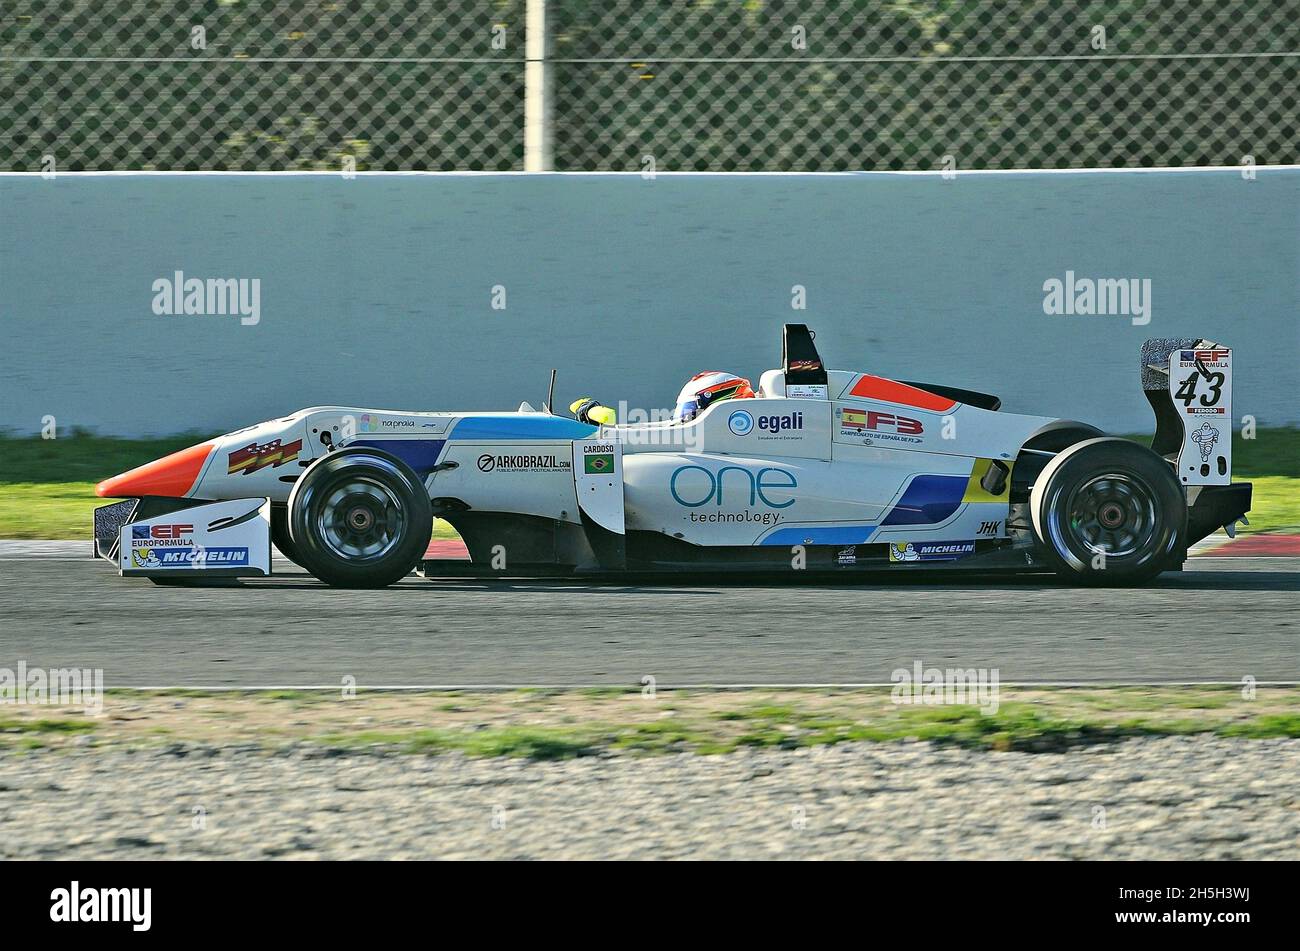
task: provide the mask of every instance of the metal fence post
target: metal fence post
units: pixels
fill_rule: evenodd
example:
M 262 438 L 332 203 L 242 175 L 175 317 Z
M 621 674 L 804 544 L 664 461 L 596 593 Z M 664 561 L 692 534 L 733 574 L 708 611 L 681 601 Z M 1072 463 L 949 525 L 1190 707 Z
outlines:
M 551 69 L 548 60 L 550 48 L 546 0 L 526 0 L 525 92 L 524 127 L 524 170 L 530 172 L 551 171 L 553 166 L 551 91 L 552 84 Z

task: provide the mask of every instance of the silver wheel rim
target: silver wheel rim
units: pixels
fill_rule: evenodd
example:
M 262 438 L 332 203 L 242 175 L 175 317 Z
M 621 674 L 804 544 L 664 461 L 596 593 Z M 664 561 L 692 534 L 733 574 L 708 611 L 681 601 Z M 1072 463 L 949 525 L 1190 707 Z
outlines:
M 1078 546 L 1094 554 L 1103 554 L 1108 558 L 1125 558 L 1138 554 L 1154 535 L 1157 528 L 1157 508 L 1154 495 L 1148 483 L 1129 474 L 1109 473 L 1091 479 L 1071 492 L 1052 523 L 1053 540 L 1059 552 L 1069 551 L 1059 534 L 1062 528 Z
M 406 517 L 401 501 L 379 482 L 354 475 L 346 481 L 331 488 L 316 512 L 316 536 L 336 555 L 351 562 L 379 560 L 394 549 L 403 535 Z

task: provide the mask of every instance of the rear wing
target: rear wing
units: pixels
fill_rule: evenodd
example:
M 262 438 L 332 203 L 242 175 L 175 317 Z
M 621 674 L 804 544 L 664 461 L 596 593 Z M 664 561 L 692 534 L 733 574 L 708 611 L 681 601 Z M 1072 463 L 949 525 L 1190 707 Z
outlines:
M 1207 485 L 1227 485 L 1231 483 L 1232 387 L 1231 350 L 1208 340 L 1193 338 L 1160 338 L 1145 341 L 1142 350 L 1142 386 L 1156 416 L 1156 431 L 1151 448 L 1173 463 L 1181 483 L 1188 486 Z

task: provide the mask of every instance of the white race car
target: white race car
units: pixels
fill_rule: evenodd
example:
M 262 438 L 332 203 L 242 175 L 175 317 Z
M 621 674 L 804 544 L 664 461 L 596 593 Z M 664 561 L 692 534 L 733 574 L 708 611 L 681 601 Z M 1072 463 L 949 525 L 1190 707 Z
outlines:
M 714 402 L 692 419 L 601 425 L 521 406 L 518 412 L 405 412 L 319 406 L 222 436 L 104 481 L 96 493 L 128 500 L 96 509 L 95 553 L 117 564 L 122 574 L 170 580 L 271 574 L 270 544 L 322 581 L 339 586 L 387 586 L 420 567 L 425 575 L 662 572 L 838 572 L 969 568 L 991 572 L 1048 571 L 1086 583 L 1131 583 L 1182 567 L 1189 545 L 1223 526 L 1230 532 L 1250 507 L 1251 485 L 1231 483 L 1231 351 L 1201 339 L 1147 341 L 1142 354 L 1143 387 L 1155 411 L 1158 429 L 1151 449 L 1075 421 L 1000 412 L 997 397 L 940 385 L 900 382 L 861 372 L 826 370 L 806 326 L 786 325 L 781 367 L 763 373 L 755 397 Z M 434 516 L 455 526 L 468 547 L 469 561 L 425 560 Z

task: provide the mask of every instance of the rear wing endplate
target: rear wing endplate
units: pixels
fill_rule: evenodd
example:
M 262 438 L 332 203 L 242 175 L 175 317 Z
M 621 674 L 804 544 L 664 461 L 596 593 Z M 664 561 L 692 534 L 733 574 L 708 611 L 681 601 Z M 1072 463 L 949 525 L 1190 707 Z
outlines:
M 1186 486 L 1231 484 L 1232 390 L 1232 351 L 1209 340 L 1194 338 L 1161 338 L 1146 341 L 1142 350 L 1142 380 L 1144 392 L 1154 411 L 1157 425 L 1152 449 L 1175 464 L 1180 482 Z

